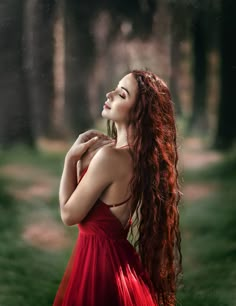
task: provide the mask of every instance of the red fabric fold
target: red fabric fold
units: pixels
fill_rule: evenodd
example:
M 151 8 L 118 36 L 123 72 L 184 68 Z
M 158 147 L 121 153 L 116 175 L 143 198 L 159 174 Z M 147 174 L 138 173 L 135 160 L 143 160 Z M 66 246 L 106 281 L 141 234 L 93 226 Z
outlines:
M 119 221 L 109 210 L 104 203 L 98 200 L 92 209 L 83 221 L 78 225 L 79 229 L 79 235 L 54 301 L 53 306 L 159 306 L 154 300 L 151 282 L 141 263 L 139 255 L 127 239 L 128 229 L 124 229 Z

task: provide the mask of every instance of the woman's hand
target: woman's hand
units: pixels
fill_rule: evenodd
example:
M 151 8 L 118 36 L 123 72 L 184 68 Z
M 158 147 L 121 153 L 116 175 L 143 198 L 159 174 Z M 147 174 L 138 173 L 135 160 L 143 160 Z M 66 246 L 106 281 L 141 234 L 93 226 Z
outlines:
M 74 164 L 81 159 L 83 155 L 89 148 L 91 146 L 98 140 L 98 136 L 94 137 L 85 142 L 80 143 L 77 141 L 78 139 L 76 141 L 69 150 L 66 155 L 66 159 Z
M 110 139 L 108 136 L 99 131 L 91 129 L 92 130 L 89 130 L 79 135 L 79 136 L 75 142 L 75 144 L 83 143 L 89 140 L 94 137 L 98 136 L 99 138 Z
M 103 147 L 105 146 L 109 146 L 113 145 L 114 141 L 113 143 L 112 139 L 105 137 L 101 137 L 99 136 L 97 140 L 92 144 L 82 156 L 80 160 L 77 163 L 77 175 L 79 178 L 79 173 L 89 166 L 90 163 L 95 154 Z
M 74 143 L 67 153 L 66 158 L 73 162 L 74 163 L 78 163 L 76 162 L 81 161 L 80 164 L 80 170 L 82 170 L 89 165 L 90 162 L 93 157 L 100 148 L 105 145 L 109 145 L 112 144 L 112 139 L 100 132 L 95 130 L 89 130 L 79 135 L 79 136 Z

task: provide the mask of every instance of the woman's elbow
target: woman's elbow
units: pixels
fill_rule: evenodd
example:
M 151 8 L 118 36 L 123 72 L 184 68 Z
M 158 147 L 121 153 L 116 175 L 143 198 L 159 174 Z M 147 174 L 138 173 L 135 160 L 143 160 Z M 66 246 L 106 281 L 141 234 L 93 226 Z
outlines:
M 78 224 L 80 221 L 78 217 L 76 219 L 70 212 L 63 210 L 61 210 L 61 218 L 63 222 L 66 226 L 70 226 Z
M 64 225 L 69 226 L 75 225 L 76 223 L 71 216 L 67 213 L 63 211 L 61 211 L 61 215 L 62 223 L 63 221 Z

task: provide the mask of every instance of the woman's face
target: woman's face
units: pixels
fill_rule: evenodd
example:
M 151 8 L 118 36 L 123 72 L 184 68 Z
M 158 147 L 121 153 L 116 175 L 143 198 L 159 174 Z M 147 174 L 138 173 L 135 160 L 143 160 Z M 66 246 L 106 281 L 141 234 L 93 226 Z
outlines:
M 106 94 L 107 99 L 103 106 L 102 117 L 113 121 L 117 123 L 129 123 L 129 115 L 132 108 L 136 100 L 138 90 L 138 86 L 137 82 L 131 73 L 123 77 L 118 84 L 118 86 L 112 91 Z

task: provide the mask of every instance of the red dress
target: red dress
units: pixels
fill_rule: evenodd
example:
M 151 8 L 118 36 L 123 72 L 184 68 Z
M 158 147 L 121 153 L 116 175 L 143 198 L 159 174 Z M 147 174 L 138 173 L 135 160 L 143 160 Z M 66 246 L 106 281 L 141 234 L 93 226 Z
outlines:
M 98 199 L 86 218 L 78 225 L 79 231 L 79 235 L 73 252 L 58 290 L 54 301 L 53 306 L 159 306 L 154 301 L 151 295 L 151 284 L 147 274 L 144 270 L 137 252 L 127 239 L 130 223 L 125 229 L 117 217 L 112 213 L 108 205 Z M 126 201 L 115 205 L 123 205 Z

